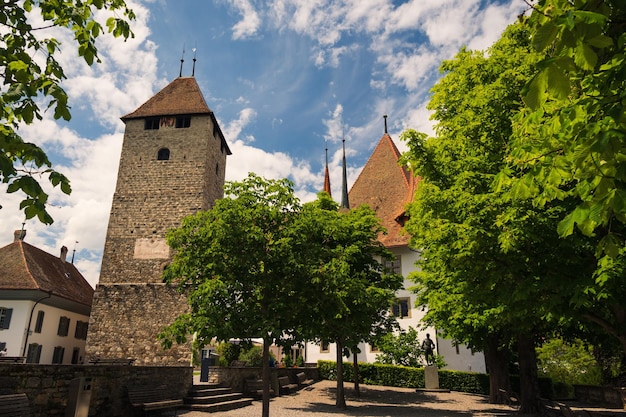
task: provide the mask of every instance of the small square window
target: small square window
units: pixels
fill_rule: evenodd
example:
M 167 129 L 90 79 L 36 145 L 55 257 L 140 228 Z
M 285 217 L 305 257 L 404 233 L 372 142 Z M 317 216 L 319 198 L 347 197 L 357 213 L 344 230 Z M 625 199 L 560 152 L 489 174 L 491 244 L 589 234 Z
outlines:
M 410 305 L 410 298 L 399 298 L 396 302 L 392 307 L 392 313 L 395 317 L 400 318 L 411 317 L 410 310 L 411 312 Z
M 320 345 L 320 352 L 323 353 L 327 353 L 330 351 L 329 346 L 329 342 L 327 341 L 322 341 Z
M 176 123 L 175 127 L 178 128 L 189 128 L 190 126 L 191 116 L 178 116 L 176 119 Z
M 384 259 L 383 262 L 383 268 L 384 272 L 389 274 L 393 273 L 401 275 L 402 271 L 401 264 L 401 258 L 398 254 L 394 259 Z
M 160 122 L 160 118 L 158 117 L 149 117 L 144 120 L 144 130 L 158 130 L 159 128 Z

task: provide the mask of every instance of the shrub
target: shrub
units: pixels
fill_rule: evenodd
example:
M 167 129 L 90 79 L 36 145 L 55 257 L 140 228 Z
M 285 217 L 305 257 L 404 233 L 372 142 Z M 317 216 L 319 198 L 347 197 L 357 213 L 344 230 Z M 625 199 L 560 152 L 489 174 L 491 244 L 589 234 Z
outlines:
M 263 351 L 261 347 L 257 346 L 253 346 L 246 350 L 241 352 L 239 356 L 239 360 L 246 362 L 246 366 L 253 367 L 263 367 Z

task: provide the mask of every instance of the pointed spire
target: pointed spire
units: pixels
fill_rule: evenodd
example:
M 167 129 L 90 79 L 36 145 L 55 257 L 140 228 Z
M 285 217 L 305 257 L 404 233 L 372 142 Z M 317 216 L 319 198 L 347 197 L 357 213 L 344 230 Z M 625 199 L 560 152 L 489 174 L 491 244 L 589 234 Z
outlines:
M 349 201 L 348 193 L 347 178 L 346 164 L 345 147 L 345 136 L 342 140 L 343 152 L 343 164 L 342 171 L 343 169 L 342 181 L 343 179 L 342 188 L 342 192 L 341 207 L 348 209 L 350 208 Z
M 192 49 L 194 54 L 193 58 L 192 73 L 192 77 L 196 76 L 195 75 L 196 56 L 196 54 L 197 48 L 194 48 Z
M 185 49 L 183 45 L 183 48 L 180 63 L 181 61 L 179 73 L 179 77 L 182 77 L 182 72 L 184 60 Z
M 325 157 L 326 159 L 325 168 L 324 189 L 323 191 L 327 192 L 332 198 L 330 180 L 328 164 L 328 152 L 327 141 L 326 143 L 326 147 L 325 152 L 326 156 Z
M 389 117 L 385 114 L 384 116 L 383 114 L 384 122 L 384 133 L 386 134 L 388 133 L 387 124 L 387 117 Z

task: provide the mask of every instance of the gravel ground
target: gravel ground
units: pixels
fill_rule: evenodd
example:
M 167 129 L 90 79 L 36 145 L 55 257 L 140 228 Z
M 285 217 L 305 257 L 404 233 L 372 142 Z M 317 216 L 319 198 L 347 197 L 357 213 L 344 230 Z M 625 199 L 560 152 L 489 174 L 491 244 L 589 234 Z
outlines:
M 313 385 L 290 395 L 273 398 L 270 403 L 270 417 L 316 417 L 331 416 L 400 417 L 482 417 L 493 416 L 506 417 L 515 415 L 520 416 L 510 406 L 489 404 L 485 396 L 454 392 L 417 392 L 413 389 L 386 387 L 382 386 L 360 385 L 361 397 L 356 399 L 352 383 L 345 384 L 347 410 L 339 410 L 335 406 L 336 381 L 319 381 Z M 180 417 L 259 417 L 263 414 L 261 401 L 254 401 L 252 405 L 240 409 L 213 413 L 206 413 L 194 411 L 179 413 Z

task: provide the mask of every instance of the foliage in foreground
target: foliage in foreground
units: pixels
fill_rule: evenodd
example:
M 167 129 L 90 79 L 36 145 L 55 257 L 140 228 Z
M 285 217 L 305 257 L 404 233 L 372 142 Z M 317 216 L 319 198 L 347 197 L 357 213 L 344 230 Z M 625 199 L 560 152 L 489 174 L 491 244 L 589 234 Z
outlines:
M 0 182 L 8 184 L 7 193 L 20 192 L 26 195 L 20 204 L 20 209 L 24 211 L 27 220 L 36 216 L 44 224 L 50 224 L 54 221 L 46 210 L 48 196 L 36 178 L 46 175 L 53 186 L 59 186 L 63 193 L 70 194 L 71 190 L 69 178 L 51 168 L 52 164 L 43 150 L 35 144 L 24 142 L 18 131 L 20 125 L 33 123 L 42 119 L 42 113 L 50 109 L 55 119 L 71 120 L 67 94 L 61 86 L 62 81 L 66 78 L 62 67 L 55 56 L 64 46 L 55 38 L 45 36 L 49 27 L 67 28 L 73 32 L 78 54 L 89 65 L 99 61 L 95 39 L 106 32 L 95 16 L 102 11 L 108 11 L 113 15 L 106 20 L 107 31 L 114 36 L 126 38 L 134 36 L 127 21 L 135 18 L 134 12 L 121 0 L 76 0 L 66 1 L 44 0 L 27 0 L 23 1 L 4 1 L 0 7 L 0 19 L 2 30 L 0 37 L 0 69 L 4 86 L 0 92 Z M 38 27 L 31 24 L 41 18 L 42 26 Z M 124 18 L 117 17 L 120 11 Z

